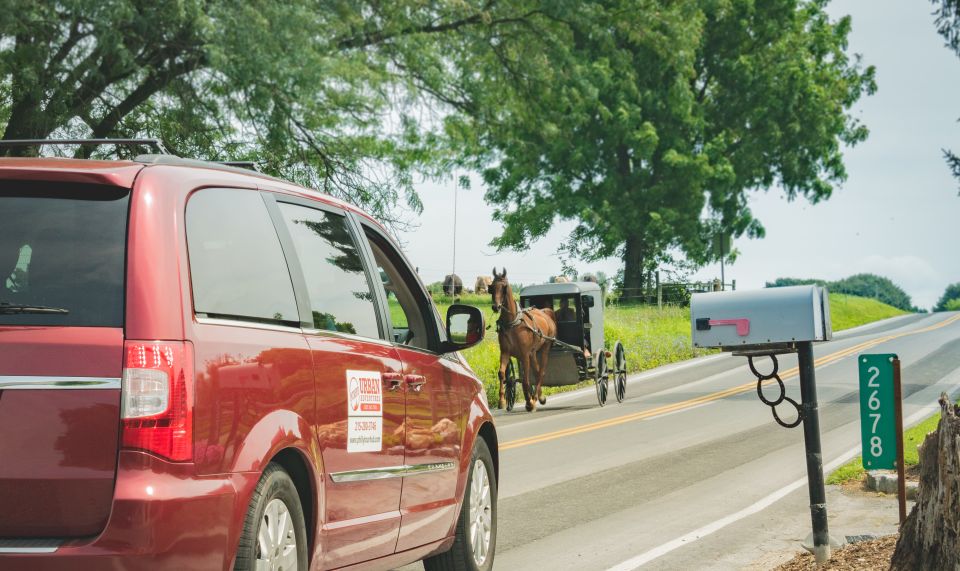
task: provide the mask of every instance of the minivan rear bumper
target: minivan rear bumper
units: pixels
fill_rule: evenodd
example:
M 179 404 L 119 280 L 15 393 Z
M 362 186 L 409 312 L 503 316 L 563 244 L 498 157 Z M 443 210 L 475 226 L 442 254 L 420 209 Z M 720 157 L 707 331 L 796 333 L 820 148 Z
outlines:
M 165 569 L 230 569 L 242 524 L 247 502 L 258 477 L 254 472 L 196 477 L 193 464 L 170 463 L 148 454 L 134 451 L 121 451 L 111 512 L 105 529 L 96 538 L 70 539 L 50 553 L 0 553 L 0 568 L 7 570 L 79 570 L 110 569 L 114 570 Z

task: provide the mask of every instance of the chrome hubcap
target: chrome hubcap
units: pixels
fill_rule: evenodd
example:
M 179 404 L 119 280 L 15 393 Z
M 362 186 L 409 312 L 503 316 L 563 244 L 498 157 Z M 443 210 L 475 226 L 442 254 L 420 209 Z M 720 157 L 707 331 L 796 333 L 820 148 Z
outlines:
M 488 557 L 491 539 L 492 517 L 492 503 L 490 483 L 484 463 L 478 459 L 473 466 L 470 495 L 470 528 L 469 533 L 474 561 L 478 566 L 482 566 Z
M 268 503 L 261 520 L 258 535 L 258 543 L 256 567 L 257 571 L 294 571 L 298 569 L 296 535 L 289 510 L 282 500 L 275 498 Z

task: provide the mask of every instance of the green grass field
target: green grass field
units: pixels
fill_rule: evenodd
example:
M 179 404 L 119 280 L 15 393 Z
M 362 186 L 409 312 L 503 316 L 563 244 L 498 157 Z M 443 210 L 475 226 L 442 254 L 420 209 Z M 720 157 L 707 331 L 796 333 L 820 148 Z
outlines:
M 624 344 L 629 372 L 636 372 L 710 353 L 711 351 L 693 348 L 691 340 L 689 309 L 685 307 L 666 307 L 662 309 L 646 306 L 623 305 L 605 307 L 605 344 L 611 349 L 618 339 Z M 830 293 L 831 313 L 834 331 L 848 328 L 904 313 L 900 310 L 870 299 Z M 490 326 L 483 342 L 464 352 L 469 364 L 485 384 L 488 400 L 493 406 L 497 403 L 499 387 L 497 372 L 499 365 L 499 349 L 495 327 Z M 477 306 L 483 310 L 489 325 L 497 318 L 491 309 L 490 295 L 463 294 L 461 303 Z M 453 302 L 452 298 L 437 295 L 434 300 L 442 317 Z M 546 394 L 571 390 L 577 386 L 544 389 Z

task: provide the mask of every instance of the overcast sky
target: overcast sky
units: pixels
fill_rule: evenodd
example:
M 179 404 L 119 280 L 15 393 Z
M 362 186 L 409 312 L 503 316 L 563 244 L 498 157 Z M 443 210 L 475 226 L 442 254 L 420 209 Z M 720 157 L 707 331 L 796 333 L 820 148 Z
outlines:
M 854 18 L 849 50 L 862 55 L 866 63 L 877 67 L 878 92 L 861 100 L 852 112 L 871 129 L 869 140 L 844 153 L 849 177 L 829 201 L 813 206 L 804 201 L 787 202 L 779 189 L 753 195 L 749 204 L 768 231 L 763 240 L 737 239 L 738 261 L 726 269 L 727 281 L 737 279 L 737 289 L 754 289 L 777 277 L 815 277 L 832 280 L 865 271 L 887 276 L 906 290 L 918 307 L 931 308 L 949 283 L 960 282 L 960 184 L 952 178 L 942 156 L 942 147 L 960 152 L 960 59 L 947 49 L 933 27 L 932 4 L 923 0 L 849 0 L 832 2 L 828 10 L 835 18 L 848 13 Z M 470 285 L 478 274 L 489 274 L 493 266 L 505 266 L 513 280 L 528 283 L 543 281 L 561 270 L 555 250 L 573 223 L 558 223 L 551 233 L 524 252 L 497 252 L 487 244 L 500 229 L 491 219 L 492 208 L 483 201 L 483 187 L 475 178 L 472 189 L 458 192 L 458 227 L 456 241 L 456 272 Z M 418 187 L 425 207 L 417 230 L 400 236 L 413 263 L 418 265 L 425 282 L 437 281 L 450 272 L 453 262 L 454 181 L 443 184 L 426 183 Z M 619 259 L 590 264 L 574 263 L 579 271 L 604 271 L 613 276 L 620 267 Z M 719 264 L 702 269 L 695 278 L 719 278 Z

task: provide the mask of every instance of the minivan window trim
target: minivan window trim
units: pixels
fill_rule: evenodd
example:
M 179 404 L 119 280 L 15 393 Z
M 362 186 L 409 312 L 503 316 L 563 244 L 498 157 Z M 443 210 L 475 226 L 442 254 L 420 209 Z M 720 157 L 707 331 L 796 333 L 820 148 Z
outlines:
M 208 317 L 201 314 L 195 314 L 195 319 L 198 324 L 205 325 L 227 326 L 285 332 L 302 333 L 302 328 L 295 326 L 291 326 L 254 321 L 238 317 L 237 318 L 223 317 Z
M 332 337 L 373 343 L 386 346 L 390 346 L 393 344 L 385 339 L 373 338 L 339 331 L 311 328 L 301 328 L 302 334 L 318 337 Z

